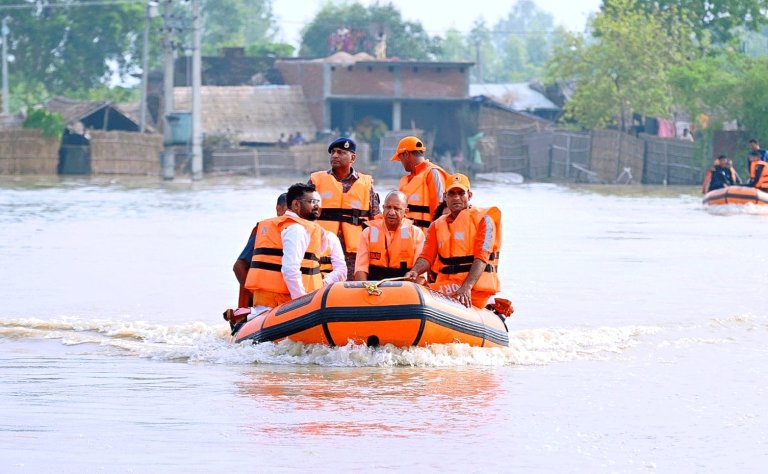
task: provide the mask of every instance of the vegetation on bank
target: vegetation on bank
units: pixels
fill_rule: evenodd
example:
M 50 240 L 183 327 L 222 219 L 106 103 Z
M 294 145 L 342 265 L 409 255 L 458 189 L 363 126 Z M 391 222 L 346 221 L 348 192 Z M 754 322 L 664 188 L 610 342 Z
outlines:
M 222 47 L 240 46 L 253 55 L 283 57 L 295 54 L 310 57 L 327 56 L 332 48 L 373 53 L 378 40 L 386 37 L 386 56 L 406 60 L 467 61 L 475 63 L 471 71 L 473 82 L 538 81 L 571 89 L 573 93 L 564 108 L 563 123 L 576 128 L 614 127 L 627 130 L 633 115 L 669 117 L 681 114 L 707 121 L 710 126 L 733 120 L 756 136 L 768 137 L 768 65 L 765 29 L 767 0 L 604 0 L 598 13 L 590 20 L 584 32 L 569 32 L 555 25 L 553 17 L 537 7 L 533 0 L 516 0 L 508 14 L 491 25 L 479 18 L 470 30 L 426 31 L 419 21 L 404 20 L 399 10 L 390 4 L 326 3 L 303 29 L 299 49 L 275 41 L 280 29 L 272 11 L 271 0 L 202 0 L 204 27 L 203 54 L 216 55 Z M 125 84 L 140 72 L 146 11 L 144 2 L 118 2 L 43 2 L 28 3 L 28 8 L 4 9 L 9 35 L 11 102 L 11 111 L 39 103 L 59 94 L 80 99 L 111 99 L 119 102 L 139 100 L 139 86 L 115 87 L 114 83 Z M 173 2 L 175 10 L 173 23 L 174 41 L 182 55 L 190 51 L 190 2 Z M 158 15 L 149 20 L 151 67 L 160 68 L 163 0 Z M 347 43 L 332 42 L 333 35 L 343 31 L 349 34 Z

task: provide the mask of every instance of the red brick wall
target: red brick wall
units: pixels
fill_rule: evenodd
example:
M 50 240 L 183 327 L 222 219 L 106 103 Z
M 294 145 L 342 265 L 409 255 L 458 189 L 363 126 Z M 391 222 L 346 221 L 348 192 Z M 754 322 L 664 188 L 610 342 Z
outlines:
M 399 97 L 406 98 L 465 98 L 467 93 L 467 76 L 468 70 L 455 67 L 426 66 L 422 65 L 414 66 L 397 63 L 393 64 L 384 63 L 379 65 L 333 65 L 331 73 L 331 94 L 337 96 L 361 96 L 365 97 L 378 96 L 389 98 Z

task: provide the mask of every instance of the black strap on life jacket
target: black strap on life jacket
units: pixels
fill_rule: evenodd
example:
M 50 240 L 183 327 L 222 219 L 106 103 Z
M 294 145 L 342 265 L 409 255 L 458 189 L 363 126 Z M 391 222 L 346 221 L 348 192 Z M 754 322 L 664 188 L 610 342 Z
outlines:
M 369 218 L 371 217 L 371 211 L 369 210 L 364 211 L 359 209 L 324 208 L 323 207 L 319 220 L 334 221 L 360 226 Z
M 277 256 L 281 257 L 284 255 L 282 249 L 260 247 L 254 249 L 253 255 L 262 255 Z M 305 252 L 303 258 L 306 260 L 316 261 L 320 261 L 320 258 L 313 253 Z M 250 267 L 253 268 L 253 265 Z
M 253 268 L 277 272 L 281 272 L 282 265 L 273 263 L 261 262 L 251 262 L 250 268 Z M 300 267 L 301 273 L 305 275 L 315 275 L 320 273 L 320 267 L 309 268 L 305 267 Z
M 429 214 L 430 210 L 429 206 L 421 205 L 409 204 L 408 203 L 407 208 L 409 212 L 418 213 L 424 213 Z
M 444 267 L 440 269 L 439 273 L 446 274 L 468 273 L 475 259 L 474 256 L 446 257 L 448 258 L 437 255 Z M 498 257 L 498 253 L 496 252 L 490 254 L 489 263 L 485 265 L 484 272 L 492 273 L 497 271 L 496 265 L 494 263 Z

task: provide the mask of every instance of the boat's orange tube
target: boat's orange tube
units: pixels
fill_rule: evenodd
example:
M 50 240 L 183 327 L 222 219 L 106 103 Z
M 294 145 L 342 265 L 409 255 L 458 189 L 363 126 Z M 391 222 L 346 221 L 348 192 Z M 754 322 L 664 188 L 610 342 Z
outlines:
M 231 339 L 236 342 L 251 340 L 255 342 L 278 341 L 287 338 L 295 341 L 332 345 L 345 345 L 348 341 L 371 346 L 390 344 L 400 347 L 459 342 L 475 346 L 490 347 L 509 346 L 507 327 L 502 317 L 490 311 L 465 307 L 456 301 L 422 286 L 409 282 L 388 282 L 380 284 L 375 291 L 369 291 L 362 282 L 346 282 L 334 284 L 273 309 L 254 318 L 236 329 Z
M 727 187 L 711 191 L 705 194 L 703 198 L 703 203 L 709 205 L 740 204 L 749 204 L 764 205 L 768 204 L 768 193 L 752 187 L 742 186 L 727 186 Z

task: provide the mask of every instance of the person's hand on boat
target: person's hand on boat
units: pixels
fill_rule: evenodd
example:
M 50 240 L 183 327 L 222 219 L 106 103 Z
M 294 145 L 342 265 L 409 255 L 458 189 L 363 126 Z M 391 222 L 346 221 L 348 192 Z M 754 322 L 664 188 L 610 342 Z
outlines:
M 466 307 L 472 307 L 471 293 L 471 289 L 465 289 L 462 287 L 454 294 L 454 298 Z
M 404 278 L 408 280 L 409 281 L 416 282 L 419 276 L 415 271 L 411 270 L 407 272 L 406 272 L 404 276 Z

